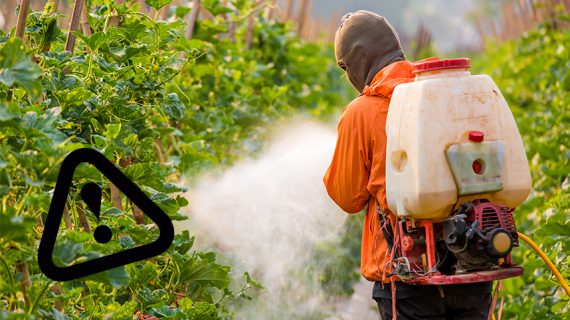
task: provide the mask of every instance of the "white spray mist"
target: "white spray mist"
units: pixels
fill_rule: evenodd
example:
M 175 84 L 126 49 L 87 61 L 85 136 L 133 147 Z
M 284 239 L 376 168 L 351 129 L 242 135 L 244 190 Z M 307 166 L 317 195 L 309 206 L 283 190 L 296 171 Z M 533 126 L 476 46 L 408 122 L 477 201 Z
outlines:
M 189 192 L 190 205 L 189 210 L 190 219 L 180 226 L 189 229 L 203 245 L 207 241 L 221 249 L 233 264 L 232 268 L 237 271 L 249 271 L 265 287 L 260 296 L 237 311 L 236 319 L 321 319 L 327 314 L 335 319 L 339 311 L 320 287 L 318 280 L 319 274 L 314 272 L 308 275 L 306 270 L 312 263 L 312 249 L 317 242 L 336 239 L 347 216 L 329 198 L 322 182 L 322 178 L 332 157 L 336 140 L 336 131 L 332 128 L 309 122 L 289 124 L 283 130 L 277 130 L 272 142 L 265 152 L 256 159 L 248 160 L 237 164 L 219 176 L 202 178 Z M 364 310 L 370 306 L 363 305 Z

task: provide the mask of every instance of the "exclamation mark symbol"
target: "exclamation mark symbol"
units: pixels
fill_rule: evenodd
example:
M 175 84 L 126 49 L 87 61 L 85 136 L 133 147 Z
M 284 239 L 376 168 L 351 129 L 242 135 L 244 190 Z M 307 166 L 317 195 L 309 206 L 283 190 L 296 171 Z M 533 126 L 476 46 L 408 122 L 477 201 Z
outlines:
M 99 221 L 100 215 L 102 193 L 101 189 L 96 183 L 89 182 L 83 186 L 80 193 L 82 198 L 89 208 L 91 212 L 93 212 Z M 112 237 L 112 231 L 108 226 L 104 225 L 100 225 L 95 229 L 94 233 L 94 237 L 97 242 L 102 243 L 106 243 L 110 241 Z

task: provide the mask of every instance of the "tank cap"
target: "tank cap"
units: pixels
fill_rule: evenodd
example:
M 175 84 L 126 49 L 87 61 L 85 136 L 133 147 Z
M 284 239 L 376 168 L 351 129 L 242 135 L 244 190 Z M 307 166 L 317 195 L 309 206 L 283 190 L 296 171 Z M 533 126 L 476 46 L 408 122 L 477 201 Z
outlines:
M 484 133 L 479 131 L 470 131 L 469 134 L 469 140 L 473 142 L 483 142 L 484 140 Z
M 415 63 L 413 66 L 413 72 L 417 73 L 447 69 L 470 68 L 470 62 L 469 58 L 456 58 L 454 59 L 449 59 L 431 60 Z

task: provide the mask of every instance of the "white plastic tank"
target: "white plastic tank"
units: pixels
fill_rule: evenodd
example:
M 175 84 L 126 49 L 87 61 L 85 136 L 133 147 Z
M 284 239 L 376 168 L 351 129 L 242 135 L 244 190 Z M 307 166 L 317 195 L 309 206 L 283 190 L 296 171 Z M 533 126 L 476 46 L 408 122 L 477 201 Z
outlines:
M 414 82 L 400 85 L 395 88 L 389 108 L 386 129 L 387 136 L 386 173 L 387 200 L 391 211 L 401 218 L 440 220 L 446 218 L 462 202 L 483 197 L 496 204 L 514 208 L 526 200 L 531 188 L 531 179 L 524 147 L 514 118 L 503 96 L 492 79 L 486 75 L 472 75 L 469 71 L 470 64 L 467 58 L 423 61 L 414 65 L 416 77 Z

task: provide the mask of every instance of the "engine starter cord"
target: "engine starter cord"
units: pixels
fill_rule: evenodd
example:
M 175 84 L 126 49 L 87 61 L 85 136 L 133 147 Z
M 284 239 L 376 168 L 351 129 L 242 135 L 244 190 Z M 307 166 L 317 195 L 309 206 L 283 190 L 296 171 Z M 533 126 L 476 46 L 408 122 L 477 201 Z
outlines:
M 517 232 L 519 238 L 526 242 L 530 247 L 536 251 L 539 256 L 543 259 L 546 264 L 558 280 L 560 285 L 562 286 L 569 298 L 570 296 L 570 288 L 565 280 L 552 262 L 543 251 L 539 248 L 537 244 L 528 237 L 520 232 Z

